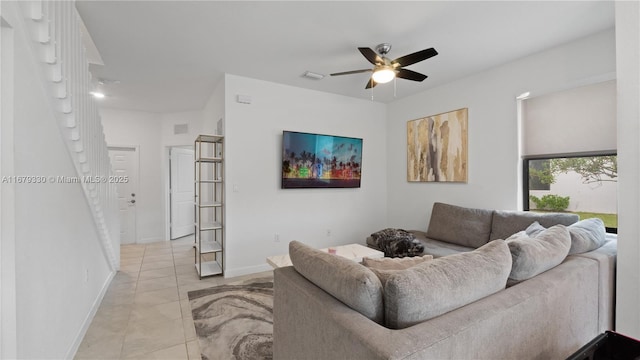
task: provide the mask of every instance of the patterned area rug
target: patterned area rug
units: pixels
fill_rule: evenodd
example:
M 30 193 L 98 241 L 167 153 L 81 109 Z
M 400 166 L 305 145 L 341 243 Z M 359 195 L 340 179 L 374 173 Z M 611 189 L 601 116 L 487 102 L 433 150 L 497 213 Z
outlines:
M 273 277 L 272 278 L 254 279 L 241 283 L 218 286 L 206 289 L 188 292 L 188 296 L 203 360 L 225 360 L 232 359 L 243 360 L 272 359 L 273 355 Z

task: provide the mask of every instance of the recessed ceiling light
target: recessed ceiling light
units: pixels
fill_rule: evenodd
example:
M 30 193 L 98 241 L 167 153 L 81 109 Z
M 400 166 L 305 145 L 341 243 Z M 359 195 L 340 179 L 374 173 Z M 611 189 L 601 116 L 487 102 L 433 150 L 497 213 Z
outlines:
M 96 98 L 97 98 L 101 99 L 105 97 L 105 94 L 100 92 L 93 91 L 89 93 L 92 95 Z

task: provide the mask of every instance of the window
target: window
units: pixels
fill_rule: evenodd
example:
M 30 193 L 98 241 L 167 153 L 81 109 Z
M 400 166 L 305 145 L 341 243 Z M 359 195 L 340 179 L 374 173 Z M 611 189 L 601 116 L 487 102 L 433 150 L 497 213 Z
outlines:
M 523 178 L 524 210 L 539 211 L 568 212 L 578 214 L 581 219 L 596 217 L 602 219 L 608 232 L 617 233 L 617 154 L 612 151 L 608 152 L 596 152 L 569 154 L 534 156 L 525 156 L 523 166 Z

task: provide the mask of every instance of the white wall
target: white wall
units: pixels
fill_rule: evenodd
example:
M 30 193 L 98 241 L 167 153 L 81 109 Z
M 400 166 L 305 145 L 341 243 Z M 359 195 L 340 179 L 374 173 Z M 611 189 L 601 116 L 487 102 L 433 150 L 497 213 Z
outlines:
M 137 243 L 145 243 L 169 240 L 168 220 L 169 148 L 175 146 L 192 146 L 195 139 L 202 131 L 203 121 L 203 111 L 193 111 L 162 114 L 106 108 L 101 108 L 101 115 L 107 143 L 111 146 L 136 146 L 139 150 L 139 185 L 136 200 L 137 232 Z M 178 124 L 188 124 L 188 134 L 174 134 L 174 127 Z
M 20 184 L 14 186 L 15 202 L 14 215 L 15 239 L 2 239 L 15 241 L 16 309 L 17 357 L 26 359 L 63 358 L 72 357 L 79 343 L 111 277 L 112 273 L 103 253 L 90 210 L 80 184 Z M 16 31 L 14 54 L 14 86 L 11 90 L 14 102 L 13 136 L 14 140 L 13 157 L 15 175 L 28 176 L 77 176 L 74 167 L 38 75 L 40 70 L 28 50 L 29 41 L 24 35 L 21 21 L 11 22 Z M 19 19 L 21 14 L 13 13 L 18 7 L 2 2 L 3 17 L 14 15 L 13 21 Z
M 387 143 L 388 150 L 387 185 L 389 226 L 426 230 L 433 202 L 444 202 L 473 207 L 505 209 L 517 209 L 519 189 L 518 175 L 519 154 L 516 103 L 515 97 L 529 90 L 532 96 L 611 79 L 615 72 L 615 48 L 614 31 L 610 30 L 500 66 L 478 74 L 391 103 L 388 108 Z M 469 109 L 469 171 L 467 184 L 441 183 L 407 183 L 406 178 L 406 121 L 465 107 Z
M 165 233 L 165 199 L 164 180 L 165 176 L 162 163 L 163 153 L 163 129 L 162 116 L 158 114 L 136 111 L 102 108 L 100 112 L 104 129 L 106 141 L 109 146 L 136 146 L 139 150 L 139 160 L 138 189 L 136 195 L 136 242 L 143 243 L 162 241 L 166 240 Z
M 386 170 L 385 105 L 378 103 L 298 88 L 226 74 L 225 82 L 226 218 L 226 277 L 268 269 L 264 258 L 271 255 L 288 253 L 288 241 L 297 240 L 319 247 L 357 242 L 364 243 L 365 237 L 386 225 Z M 363 138 L 363 167 L 361 189 L 281 189 L 282 130 L 289 130 Z M 251 96 L 252 104 L 241 104 L 235 101 L 238 94 Z M 275 234 L 279 234 L 279 242 L 274 241 Z M 331 230 L 331 236 L 327 236 L 327 230 Z
M 189 145 L 193 146 L 196 137 L 201 133 L 203 124 L 203 111 L 190 111 L 188 112 L 165 113 L 160 115 L 162 131 L 162 147 Z M 174 126 L 180 124 L 187 124 L 189 132 L 185 134 L 174 134 Z
M 616 308 L 616 330 L 631 337 L 640 338 L 640 268 L 640 190 L 638 186 L 640 182 L 640 166 L 638 159 L 640 148 L 638 141 L 640 137 L 640 73 L 638 64 L 640 64 L 640 3 L 616 1 L 616 47 L 618 107 L 618 156 L 619 178 L 618 221 L 619 219 L 618 241 Z
M 205 106 L 203 110 L 203 124 L 202 128 L 203 134 L 224 134 L 225 99 L 225 79 L 224 77 L 218 81 L 212 94 Z M 218 131 L 218 122 L 222 123 L 222 132 Z

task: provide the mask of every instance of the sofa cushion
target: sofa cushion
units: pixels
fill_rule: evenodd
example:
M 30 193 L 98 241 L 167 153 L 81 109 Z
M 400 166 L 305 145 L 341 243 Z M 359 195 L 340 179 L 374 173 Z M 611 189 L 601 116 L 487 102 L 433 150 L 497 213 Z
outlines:
M 578 222 L 569 226 L 568 228 L 571 238 L 571 247 L 568 254 L 579 254 L 597 249 L 606 243 L 606 230 L 603 221 L 598 218 L 590 218 Z
M 474 250 L 476 249 L 474 248 L 460 245 L 434 239 L 427 237 L 425 232 L 413 230 L 412 232 L 416 235 L 416 240 L 419 240 L 424 246 L 424 253 L 432 255 L 436 258 Z
M 493 212 L 493 218 L 491 228 L 490 240 L 501 239 L 505 239 L 514 234 L 525 229 L 534 222 L 536 221 L 546 228 L 559 224 L 567 226 L 571 225 L 579 220 L 579 216 L 575 214 L 561 213 L 540 213 L 524 211 L 497 211 Z
M 292 263 L 297 272 L 313 283 L 345 304 L 375 322 L 382 324 L 384 315 L 383 304 L 383 291 L 381 282 L 375 273 L 358 263 L 339 256 L 323 252 L 297 241 L 292 241 L 289 245 L 289 252 Z
M 531 278 L 558 265 L 565 259 L 569 251 L 571 244 L 571 240 L 568 229 L 563 225 L 555 225 L 533 236 L 523 234 L 517 237 L 511 238 L 506 242 L 511 253 L 513 263 L 509 279 L 515 281 L 521 281 Z
M 480 299 L 504 289 L 511 269 L 512 262 L 508 247 L 504 240 L 496 240 L 472 251 L 443 257 L 431 260 L 397 273 L 389 277 L 385 285 L 384 295 L 385 307 L 385 322 L 388 328 L 399 329 L 408 327 L 435 317 Z
M 364 258 L 362 264 L 372 270 L 379 278 L 384 287 L 386 280 L 392 275 L 400 271 L 403 271 L 414 266 L 433 259 L 433 255 L 425 255 L 421 256 L 400 258 Z
M 466 208 L 453 205 L 435 202 L 433 207 L 427 233 L 427 237 L 438 240 L 473 248 L 477 248 L 487 243 L 489 239 L 493 211 L 491 210 Z

